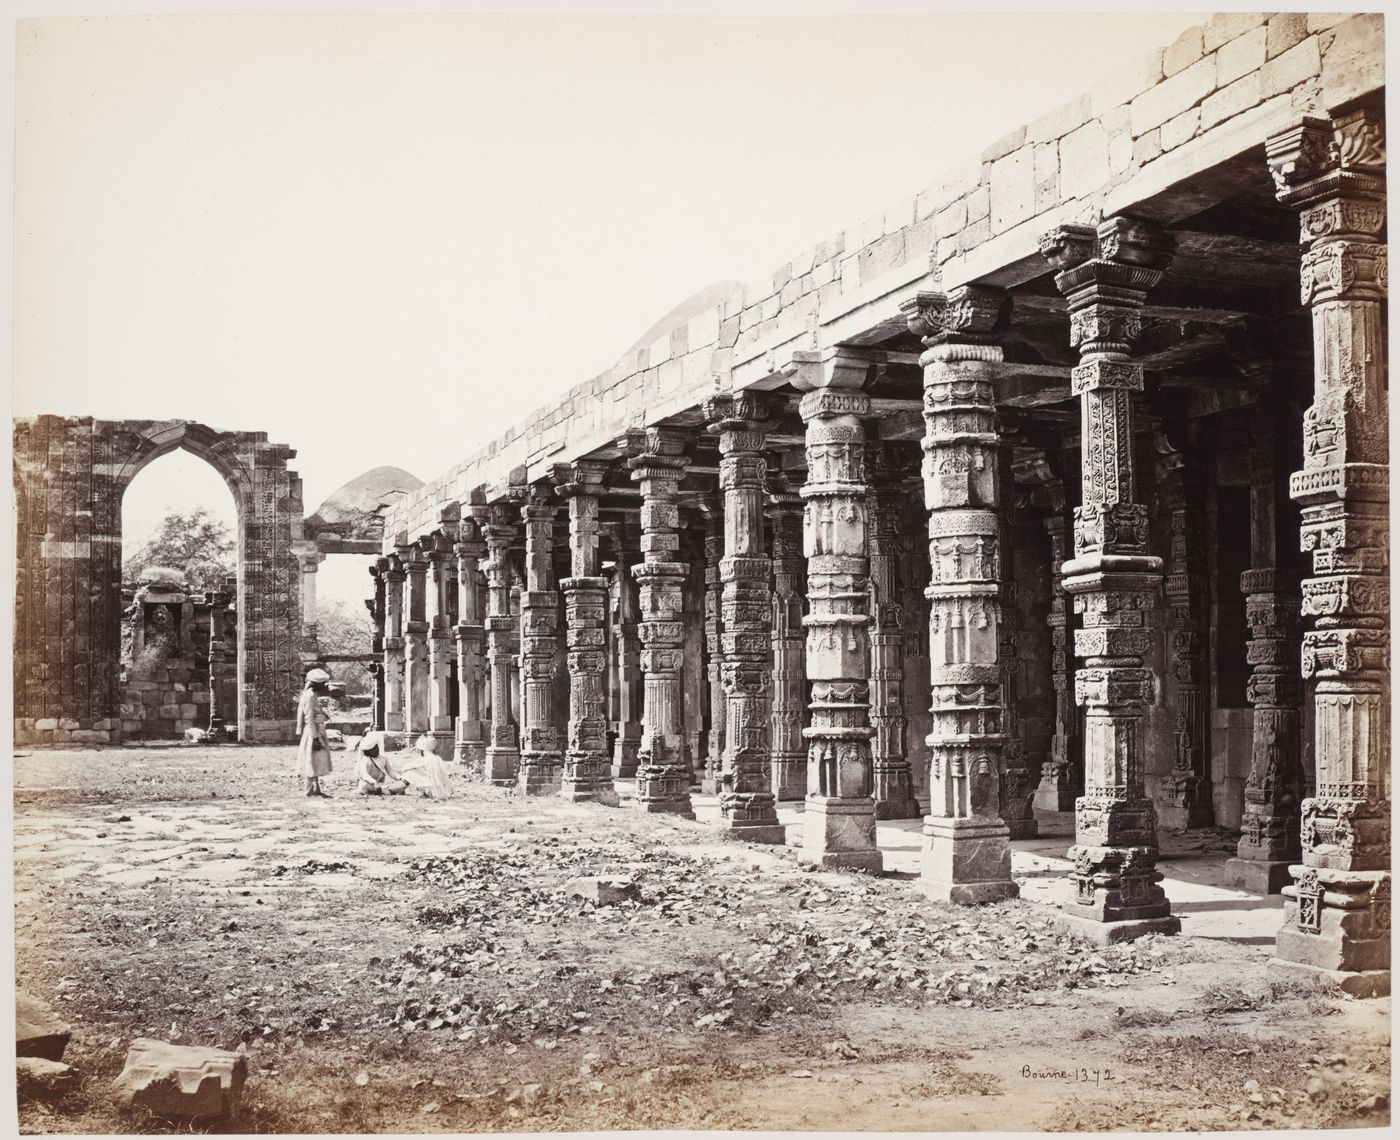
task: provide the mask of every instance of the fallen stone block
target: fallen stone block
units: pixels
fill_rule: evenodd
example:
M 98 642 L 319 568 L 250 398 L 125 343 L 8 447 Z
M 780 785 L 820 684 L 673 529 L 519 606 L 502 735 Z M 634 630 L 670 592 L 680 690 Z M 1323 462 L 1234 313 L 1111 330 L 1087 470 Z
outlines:
M 45 1003 L 19 990 L 16 994 L 16 1057 L 35 1057 L 57 1062 L 61 1060 L 71 1034 L 71 1028 Z
M 623 878 L 589 877 L 577 877 L 569 881 L 565 887 L 566 895 L 584 900 L 598 906 L 613 905 L 629 898 L 636 898 L 638 893 L 636 884 L 632 880 Z
M 228 1116 L 236 1109 L 247 1074 L 246 1059 L 240 1054 L 204 1047 L 175 1045 L 151 1039 L 136 1039 L 130 1047 L 123 1070 L 114 1081 L 121 1102 L 128 1107 L 144 1109 L 156 1116 L 171 1120 L 215 1119 Z
M 17 1076 L 16 1090 L 20 1097 L 40 1101 L 53 1101 L 61 1099 L 78 1086 L 78 1075 L 72 1067 L 62 1062 L 34 1056 L 18 1056 L 16 1060 Z

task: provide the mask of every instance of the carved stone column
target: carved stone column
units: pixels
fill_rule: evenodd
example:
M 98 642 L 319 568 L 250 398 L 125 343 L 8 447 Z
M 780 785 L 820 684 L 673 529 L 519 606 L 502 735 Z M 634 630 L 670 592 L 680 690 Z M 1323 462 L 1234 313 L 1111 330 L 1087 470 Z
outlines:
M 677 814 L 694 819 L 689 792 L 690 774 L 684 751 L 684 728 L 681 702 L 682 586 L 689 569 L 679 558 L 679 510 L 676 499 L 678 485 L 688 461 L 683 454 L 688 436 L 680 430 L 655 427 L 628 439 L 633 454 L 628 463 L 642 493 L 641 521 L 643 562 L 634 569 L 640 597 L 641 668 L 643 680 L 643 727 L 638 756 L 636 806 L 644 812 Z
M 570 699 L 567 742 L 561 790 L 562 798 L 574 801 L 593 801 L 616 806 L 619 801 L 613 785 L 607 745 L 605 625 L 607 610 L 607 581 L 600 575 L 598 509 L 606 465 L 596 462 L 578 461 L 555 469 L 555 481 L 559 491 L 569 501 L 570 576 L 559 583 L 564 594 Z
M 708 495 L 699 502 L 705 525 L 704 540 L 706 563 L 705 621 L 709 707 L 709 730 L 707 742 L 706 767 L 700 788 L 707 794 L 719 794 L 725 738 L 726 698 L 723 685 L 722 606 L 722 583 L 720 573 L 720 562 L 724 554 L 724 520 L 722 500 L 718 495 Z M 802 787 L 805 793 L 805 770 Z
M 1169 613 L 1169 648 L 1165 702 L 1173 717 L 1173 767 L 1165 783 L 1168 802 L 1161 815 L 1161 824 L 1175 830 L 1214 826 L 1214 808 L 1208 762 L 1209 741 L 1204 630 L 1208 620 L 1206 609 L 1205 488 L 1199 457 L 1176 446 L 1165 436 L 1159 436 L 1159 448 L 1166 451 L 1153 472 L 1167 513 L 1170 539 L 1165 587 Z
M 1292 476 L 1290 495 L 1302 507 L 1301 546 L 1312 554 L 1312 574 L 1302 583 L 1302 615 L 1314 621 L 1302 643 L 1302 674 L 1314 678 L 1316 795 L 1302 803 L 1302 863 L 1290 869 L 1295 884 L 1283 890 L 1288 903 L 1274 962 L 1289 969 L 1323 972 L 1354 994 L 1389 992 L 1390 914 L 1390 796 L 1387 362 L 1384 317 L 1388 251 L 1379 239 L 1385 227 L 1385 149 L 1383 115 L 1377 110 L 1359 110 L 1333 120 L 1306 119 L 1295 129 L 1267 141 L 1266 151 L 1281 202 L 1301 210 L 1303 300 L 1311 307 L 1314 337 L 1314 401 L 1304 417 L 1304 468 Z
M 482 717 L 482 681 L 484 666 L 482 655 L 485 642 L 485 629 L 479 587 L 480 560 L 487 554 L 487 545 L 482 541 L 479 523 L 464 517 L 454 550 L 456 557 L 458 604 L 458 620 L 455 630 L 458 672 L 458 716 L 456 724 L 455 756 L 472 775 L 485 776 L 486 735 Z
M 806 592 L 802 526 L 804 502 L 781 473 L 770 473 L 767 512 L 772 538 L 773 581 L 773 660 L 772 767 L 773 791 L 778 801 L 802 800 L 807 790 L 807 746 L 802 734 L 806 718 L 805 632 L 803 626 L 803 597 Z
M 435 742 L 435 752 L 445 760 L 452 760 L 454 753 L 454 734 L 451 713 L 451 666 L 454 655 L 453 632 L 449 612 L 448 596 L 455 576 L 455 568 L 452 563 L 452 537 L 439 533 L 433 537 L 427 549 L 430 570 L 429 655 L 429 730 Z
M 838 350 L 823 359 L 799 361 L 790 379 L 794 387 L 804 392 L 799 409 L 806 426 L 807 479 L 800 492 L 805 504 L 803 532 L 809 599 L 805 668 L 811 687 L 810 722 L 804 734 L 808 743 L 808 788 L 803 817 L 802 862 L 881 873 L 884 863 L 876 842 L 870 722 L 869 591 L 867 488 L 865 480 L 865 420 L 870 414 L 870 398 L 861 390 L 869 368 L 866 357 Z
M 1068 300 L 1072 343 L 1079 348 L 1082 363 L 1073 370 L 1072 385 L 1081 403 L 1082 505 L 1075 513 L 1075 557 L 1064 565 L 1064 584 L 1084 625 L 1075 635 L 1075 650 L 1083 662 L 1076 676 L 1076 701 L 1085 707 L 1085 795 L 1077 802 L 1072 900 L 1064 906 L 1066 917 L 1084 919 L 1083 932 L 1100 941 L 1117 941 L 1149 932 L 1178 932 L 1180 925 L 1159 882 L 1154 806 L 1144 787 L 1142 721 L 1154 693 L 1153 675 L 1145 665 L 1154 645 L 1146 615 L 1155 607 L 1161 584 L 1162 559 L 1149 555 L 1147 509 L 1136 501 L 1134 393 L 1143 389 L 1143 368 L 1130 360 L 1130 345 L 1141 330 L 1141 306 L 1170 260 L 1170 238 L 1149 223 L 1115 216 L 1096 229 L 1067 225 L 1041 238 L 1041 250 L 1057 271 L 1055 283 Z
M 1013 517 L 1016 511 L 1010 503 L 1014 488 L 1010 449 L 1003 446 L 1000 451 L 1003 506 L 1000 512 L 999 553 L 1000 573 L 1000 638 L 998 653 L 1001 669 L 1004 739 L 1002 753 L 999 813 L 1012 839 L 1029 839 L 1038 836 L 1038 824 L 1034 818 L 1031 801 L 1035 785 L 1023 724 L 1026 700 L 1026 664 L 1023 658 L 1024 646 L 1021 588 L 1017 572 L 1020 556 Z
M 724 497 L 725 553 L 720 562 L 722 682 L 726 698 L 726 731 L 720 788 L 721 827 L 737 837 L 755 842 L 784 843 L 785 833 L 777 818 L 771 771 L 772 648 L 771 643 L 771 563 L 764 550 L 762 505 L 766 471 L 766 428 L 776 411 L 776 402 L 765 393 L 737 392 L 711 397 L 704 405 L 710 431 L 720 437 L 720 487 Z
M 384 645 L 385 727 L 389 733 L 402 733 L 406 731 L 405 712 L 405 643 L 403 635 L 404 598 L 406 575 L 401 558 L 396 554 L 385 557 L 386 566 L 383 575 L 386 588 L 386 633 Z
M 222 698 L 222 684 L 227 668 L 227 656 L 225 644 L 224 615 L 230 596 L 220 591 L 209 591 L 206 596 L 209 604 L 209 615 L 210 619 L 208 649 L 209 703 L 208 742 L 219 742 L 227 739 L 227 731 L 224 704 Z
M 933 730 L 926 740 L 931 751 L 930 812 L 925 821 L 926 850 L 920 888 L 937 898 L 966 905 L 1015 896 L 1008 828 L 999 816 L 1005 717 L 999 656 L 1001 619 L 999 550 L 1002 467 L 996 420 L 991 366 L 1004 358 L 995 338 L 1008 304 L 1002 291 L 966 286 L 948 295 L 924 293 L 903 305 L 911 330 L 924 339 L 924 479 L 929 531 L 930 668 Z
M 521 597 L 521 757 L 518 785 L 523 795 L 554 794 L 560 790 L 563 762 L 561 731 L 555 720 L 554 668 L 559 646 L 558 616 L 559 602 L 553 564 L 554 524 L 556 507 L 548 487 L 542 484 L 530 485 L 521 512 L 525 534 L 525 587 Z
M 617 659 L 614 664 L 617 671 L 618 701 L 617 739 L 615 748 L 614 773 L 619 778 L 632 778 L 636 776 L 641 735 L 641 685 L 638 590 L 634 574 L 638 553 L 631 546 L 635 533 L 628 527 L 619 530 L 621 540 L 615 563 L 618 589 Z
M 900 517 L 903 505 L 905 470 L 897 461 L 890 444 L 870 443 L 865 450 L 870 486 L 867 496 L 870 598 L 869 602 L 870 696 L 870 720 L 874 732 L 872 756 L 872 791 L 877 819 L 919 819 L 921 812 L 914 790 L 906 743 L 907 723 L 903 699 L 904 677 L 904 608 L 902 603 Z
M 326 558 L 313 540 L 293 545 L 292 551 L 297 560 L 300 572 L 302 624 L 300 656 L 304 667 L 309 668 L 321 659 L 318 635 L 317 580 L 318 567 Z
M 430 729 L 430 668 L 426 603 L 426 580 L 429 564 L 421 542 L 398 548 L 407 576 L 407 598 L 405 672 L 405 732 L 414 738 Z
M 1048 622 L 1051 632 L 1052 658 L 1052 683 L 1055 693 L 1055 715 L 1050 758 L 1036 795 L 1035 806 L 1047 811 L 1061 812 L 1074 810 L 1077 798 L 1083 793 L 1082 760 L 1073 688 L 1074 662 L 1072 649 L 1073 617 L 1070 599 L 1063 587 L 1063 565 L 1071 552 L 1071 527 L 1066 512 L 1062 485 L 1057 496 L 1052 491 L 1052 499 L 1056 504 L 1042 523 L 1050 540 L 1051 552 L 1049 571 L 1052 577 L 1052 592 Z
M 488 506 L 484 502 L 472 504 L 471 513 L 481 530 L 486 543 L 487 611 L 485 626 L 490 674 L 490 717 L 485 772 L 486 780 L 497 786 L 515 786 L 520 765 L 520 757 L 515 720 L 512 716 L 512 661 L 515 650 L 515 619 L 512 615 L 510 553 L 518 532 L 511 520 L 511 510 L 504 505 Z
M 373 691 L 371 715 L 371 729 L 382 731 L 385 727 L 385 671 L 383 667 L 383 658 L 386 636 L 386 582 L 385 577 L 388 567 L 388 560 L 380 556 L 368 570 L 374 581 L 374 595 L 366 602 L 372 625 L 371 651 L 377 659 L 369 664 L 368 669 L 373 680 Z

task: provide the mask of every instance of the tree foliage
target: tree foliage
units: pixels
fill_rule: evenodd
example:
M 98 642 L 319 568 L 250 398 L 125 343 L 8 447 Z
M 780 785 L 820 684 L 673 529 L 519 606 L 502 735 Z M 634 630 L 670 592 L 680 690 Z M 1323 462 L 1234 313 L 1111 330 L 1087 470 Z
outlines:
M 318 643 L 322 652 L 334 655 L 372 652 L 373 626 L 366 608 L 338 599 L 318 600 L 316 619 Z M 334 680 L 345 683 L 349 692 L 356 693 L 366 692 L 372 690 L 372 677 L 364 664 L 353 662 L 333 662 L 327 666 Z
M 191 513 L 169 512 L 157 527 L 125 561 L 124 579 L 134 581 L 148 568 L 154 566 L 168 567 L 183 572 L 190 591 L 205 591 L 222 588 L 224 578 L 236 572 L 235 543 L 226 524 L 210 514 L 205 507 L 197 507 Z

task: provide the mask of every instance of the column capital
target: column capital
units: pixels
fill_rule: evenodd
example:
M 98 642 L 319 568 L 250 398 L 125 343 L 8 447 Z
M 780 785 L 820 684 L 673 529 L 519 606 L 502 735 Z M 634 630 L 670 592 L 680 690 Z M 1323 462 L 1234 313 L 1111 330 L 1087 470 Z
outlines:
M 567 463 L 555 464 L 551 476 L 558 495 L 565 497 L 586 496 L 599 496 L 610 465 L 607 461 L 582 459 Z
M 1383 112 L 1378 108 L 1364 108 L 1330 119 L 1306 116 L 1297 125 L 1266 140 L 1266 158 L 1279 201 L 1295 207 L 1334 197 L 1374 198 L 1383 201 L 1386 148 Z M 1352 220 L 1368 223 L 1369 213 Z M 1304 240 L 1311 236 L 1305 226 Z
M 789 361 L 780 371 L 792 386 L 800 392 L 811 392 L 821 389 L 862 390 L 868 382 L 872 368 L 884 361 L 884 353 L 847 346 L 835 346 L 820 350 L 794 350 Z
M 717 435 L 727 432 L 760 430 L 767 427 L 786 406 L 786 399 L 774 393 L 755 390 L 745 390 L 718 394 L 706 398 L 703 406 L 708 431 Z
M 967 343 L 992 343 L 1005 326 L 1010 308 L 1010 295 L 1003 289 L 977 285 L 963 285 L 947 293 L 932 291 L 921 292 L 901 303 L 900 307 L 910 331 L 921 338 L 926 347 L 952 342 Z
M 637 473 L 645 469 L 657 467 L 683 469 L 689 462 L 684 453 L 695 433 L 678 427 L 660 426 L 649 426 L 644 428 L 632 428 L 618 440 L 618 445 L 623 448 L 627 456 L 627 465 L 633 472 L 633 479 L 640 477 Z
M 1038 238 L 1041 254 L 1056 271 L 1055 284 L 1069 302 L 1071 312 L 1091 304 L 1112 304 L 1140 309 L 1147 291 L 1158 283 L 1172 260 L 1176 240 L 1155 221 L 1119 215 L 1102 220 L 1096 228 L 1077 225 L 1061 225 Z

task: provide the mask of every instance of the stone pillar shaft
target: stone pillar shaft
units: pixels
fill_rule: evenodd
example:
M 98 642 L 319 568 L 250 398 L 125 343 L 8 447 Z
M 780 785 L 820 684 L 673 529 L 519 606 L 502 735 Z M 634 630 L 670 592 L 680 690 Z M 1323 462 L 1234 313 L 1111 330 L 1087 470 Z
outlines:
M 1314 402 L 1305 414 L 1303 469 L 1292 476 L 1289 493 L 1302 509 L 1301 545 L 1312 556 L 1311 575 L 1302 582 L 1302 615 L 1313 623 L 1302 642 L 1301 674 L 1313 678 L 1316 794 L 1301 804 L 1302 863 L 1291 868 L 1294 883 L 1283 891 L 1288 904 L 1276 951 L 1281 967 L 1324 972 L 1354 994 L 1388 992 L 1390 936 L 1390 797 L 1387 360 L 1383 311 L 1387 280 L 1387 249 L 1380 239 L 1385 227 L 1385 148 L 1383 114 L 1378 110 L 1358 110 L 1332 120 L 1306 119 L 1297 129 L 1267 141 L 1266 151 L 1281 201 L 1301 211 L 1303 301 L 1311 307 L 1314 337 Z
M 1204 627 L 1206 623 L 1205 487 L 1198 456 L 1173 449 L 1157 466 L 1157 481 L 1168 511 L 1169 547 L 1165 586 L 1170 618 L 1166 705 L 1173 711 L 1173 766 L 1166 785 L 1170 805 L 1163 811 L 1163 824 L 1174 829 L 1208 827 L 1214 824 L 1213 796 L 1208 768 L 1209 730 L 1207 707 Z
M 679 510 L 676 499 L 678 485 L 688 461 L 683 454 L 686 442 L 684 432 L 652 427 L 636 442 L 638 453 L 629 460 L 633 480 L 638 483 L 642 494 L 641 522 L 643 562 L 634 569 L 640 597 L 640 662 L 643 681 L 643 726 L 638 754 L 636 806 L 644 812 L 677 814 L 694 819 L 689 793 L 690 775 L 684 752 L 684 727 L 681 702 L 682 586 L 689 568 L 679 560 Z
M 386 631 L 384 657 L 385 695 L 385 729 L 392 733 L 406 732 L 405 709 L 405 643 L 403 635 L 403 608 L 406 576 L 401 559 L 396 554 L 388 557 L 389 564 L 384 576 L 386 587 Z
M 617 673 L 618 703 L 617 739 L 615 749 L 614 773 L 619 778 L 634 778 L 637 771 L 642 719 L 640 657 L 641 645 L 638 633 L 638 591 L 634 573 L 637 555 L 631 548 L 618 551 L 616 566 L 618 606 L 617 641 L 617 658 L 614 663 Z M 621 532 L 625 543 L 634 533 L 625 529 Z
M 481 539 L 480 526 L 473 520 L 463 518 L 458 541 L 455 546 L 458 600 L 457 610 L 458 620 L 455 630 L 458 673 L 458 715 L 455 728 L 455 756 L 470 774 L 485 777 L 486 736 L 482 713 L 483 650 L 485 645 L 485 628 L 479 584 L 480 564 L 488 549 Z
M 904 607 L 902 603 L 900 516 L 906 492 L 899 467 L 893 462 L 889 444 L 869 444 L 866 455 L 871 484 L 867 497 L 870 588 L 870 720 L 874 731 L 872 757 L 872 791 L 877 819 L 919 819 L 921 812 L 914 790 L 907 748 L 908 722 L 904 707 Z
M 536 484 L 529 489 L 521 514 L 525 533 L 525 588 L 521 595 L 520 633 L 521 643 L 521 757 L 518 785 L 523 795 L 553 794 L 560 789 L 563 761 L 561 732 L 554 718 L 554 665 L 559 648 L 558 599 L 553 561 L 555 507 L 547 487 Z
M 373 692 L 371 718 L 371 729 L 381 731 L 385 729 L 385 671 L 383 665 L 386 635 L 386 573 L 388 566 L 387 559 L 380 557 L 370 569 L 374 584 L 373 598 L 367 602 L 373 628 L 371 651 L 377 659 L 368 666 L 373 680 Z
M 485 567 L 488 587 L 485 626 L 490 672 L 490 721 L 488 742 L 485 752 L 487 780 L 496 786 L 514 786 L 521 765 L 515 722 L 512 717 L 512 662 L 515 651 L 515 620 L 512 615 L 510 551 L 518 530 L 510 521 L 510 511 L 504 506 L 487 507 L 484 503 L 472 507 L 473 515 L 483 531 L 488 554 Z
M 407 577 L 407 608 L 405 658 L 405 708 L 404 731 L 415 737 L 430 728 L 430 671 L 426 601 L 426 581 L 428 561 L 421 548 L 416 544 L 400 548 L 400 556 L 404 564 Z
M 1135 501 L 1134 393 L 1143 389 L 1142 367 L 1131 361 L 1129 346 L 1141 330 L 1141 307 L 1170 259 L 1170 240 L 1150 223 L 1119 217 L 1104 220 L 1097 229 L 1065 226 L 1041 239 L 1042 251 L 1057 270 L 1056 285 L 1069 302 L 1071 341 L 1079 350 L 1082 362 L 1072 372 L 1072 388 L 1081 398 L 1082 506 L 1075 511 L 1075 556 L 1064 565 L 1064 583 L 1084 624 L 1075 634 L 1075 649 L 1082 662 L 1075 679 L 1076 702 L 1085 707 L 1085 794 L 1077 803 L 1072 900 L 1064 914 L 1088 920 L 1084 933 L 1106 942 L 1150 932 L 1176 932 L 1180 927 L 1160 886 L 1154 808 L 1143 783 L 1143 727 L 1146 707 L 1154 693 L 1153 675 L 1146 665 L 1154 645 L 1146 614 L 1155 608 L 1161 585 L 1161 559 L 1148 554 L 1148 519 L 1145 507 Z
M 724 527 L 722 502 L 718 496 L 708 496 L 702 503 L 706 565 L 705 625 L 709 706 L 710 711 L 705 774 L 702 780 L 702 790 L 708 794 L 719 794 L 723 752 L 726 736 L 725 723 L 727 703 L 723 685 L 722 604 L 722 584 L 719 565 L 724 553 Z M 805 769 L 802 788 L 805 793 Z
M 454 655 L 453 633 L 448 606 L 450 584 L 455 575 L 451 540 L 440 534 L 435 536 L 428 550 L 430 571 L 429 654 L 429 730 L 435 741 L 435 752 L 445 760 L 452 760 L 454 753 L 451 708 L 451 666 Z
M 1074 697 L 1073 617 L 1071 600 L 1063 587 L 1063 563 L 1068 559 L 1071 548 L 1070 522 L 1060 508 L 1044 519 L 1043 524 L 1050 541 L 1051 604 L 1047 621 L 1051 631 L 1052 660 L 1051 664 L 1055 714 L 1050 758 L 1037 793 L 1036 806 L 1048 811 L 1061 812 L 1074 810 L 1076 799 L 1083 793 L 1082 762 Z
M 805 633 L 803 627 L 803 597 L 806 592 L 803 551 L 803 502 L 799 495 L 790 491 L 783 476 L 770 477 L 768 517 L 772 539 L 773 579 L 773 628 L 772 639 L 774 690 L 772 721 L 772 774 L 774 794 L 779 801 L 801 800 L 807 791 L 807 746 L 803 736 L 806 713 Z
M 870 398 L 859 389 L 866 373 L 864 358 L 839 355 L 798 372 L 793 384 L 806 391 L 799 406 L 805 424 L 808 477 L 800 492 L 804 501 L 803 546 L 807 561 L 806 673 L 811 685 L 810 724 L 803 734 L 808 744 L 808 794 L 804 805 L 802 861 L 823 866 L 849 868 L 880 874 L 884 864 L 876 843 L 871 747 L 869 667 L 869 583 L 864 420 L 870 413 Z
M 922 294 L 904 307 L 912 330 L 924 338 L 924 489 L 929 518 L 929 642 L 932 730 L 926 741 L 931 753 L 930 806 L 924 829 L 926 846 L 921 888 L 934 897 L 971 905 L 1014 896 L 1008 830 L 999 813 L 1006 712 L 1003 702 L 1001 662 L 1000 544 L 1003 466 L 996 426 L 991 367 L 1004 357 L 993 338 L 1004 318 L 1007 298 L 999 291 L 967 286 L 950 295 Z
M 725 554 L 719 565 L 722 594 L 721 617 L 722 682 L 726 698 L 725 737 L 720 787 L 721 828 L 753 842 L 783 843 L 786 834 L 777 819 L 771 772 L 772 651 L 771 638 L 771 562 L 764 551 L 762 503 L 766 478 L 765 431 L 775 406 L 760 393 L 742 392 L 711 397 L 705 406 L 710 431 L 720 438 L 720 486 L 724 499 Z
M 607 750 L 605 621 L 607 610 L 607 581 L 600 576 L 599 543 L 599 495 L 607 469 L 600 463 L 580 461 L 555 472 L 556 484 L 569 503 L 570 577 L 561 582 L 565 602 L 567 659 L 569 678 L 569 715 L 561 794 L 567 800 L 617 804 Z

